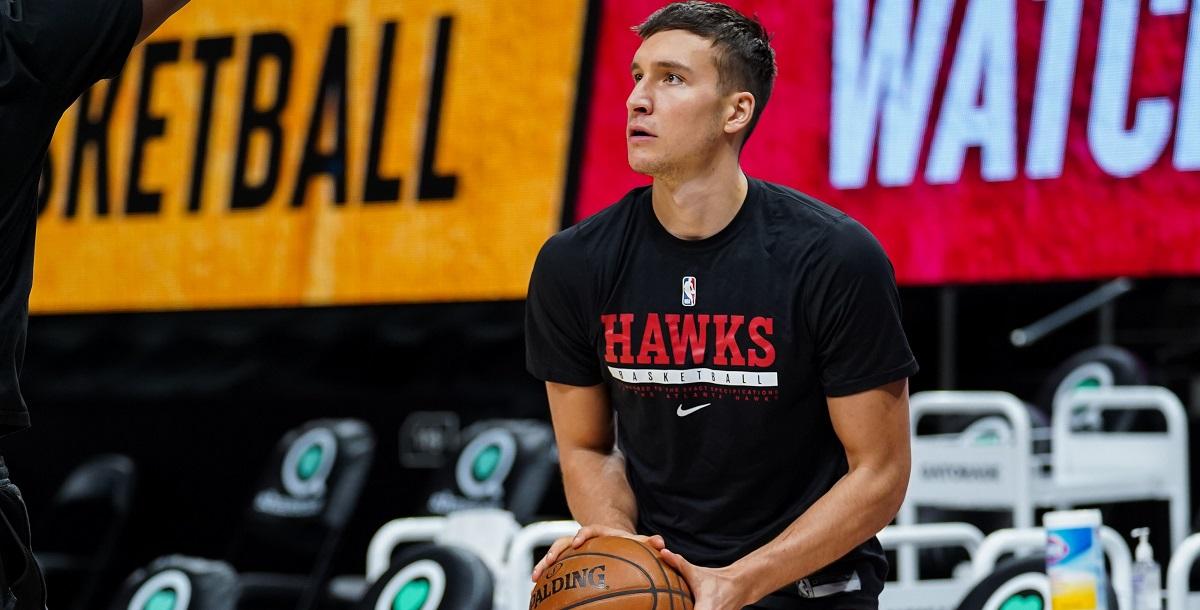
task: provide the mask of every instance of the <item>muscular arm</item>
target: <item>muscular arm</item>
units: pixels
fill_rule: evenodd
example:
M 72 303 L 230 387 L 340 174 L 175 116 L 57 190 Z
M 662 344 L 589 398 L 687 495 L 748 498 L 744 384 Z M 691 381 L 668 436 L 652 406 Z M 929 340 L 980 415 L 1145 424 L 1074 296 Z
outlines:
M 582 526 L 575 536 L 562 538 L 554 542 L 545 556 L 535 565 L 531 578 L 536 582 L 543 570 L 555 562 L 560 554 L 572 547 L 579 548 L 587 539 L 598 536 L 622 536 L 639 540 L 660 551 L 666 545 L 660 535 L 644 536 L 635 534 L 636 504 L 625 474 L 624 458 L 614 444 L 614 424 L 607 395 L 602 385 L 580 387 L 547 382 L 547 390 L 563 475 L 565 492 L 572 515 Z
M 704 597 L 711 601 L 705 608 L 741 608 L 832 563 L 874 535 L 891 521 L 903 500 L 910 472 L 910 459 L 907 379 L 851 396 L 828 399 L 828 406 L 835 432 L 845 448 L 849 472 L 775 539 L 726 568 L 707 570 L 687 564 L 685 559 L 671 553 L 663 553 L 694 585 L 707 588 L 709 592 L 698 591 L 698 600 Z
M 565 493 L 572 516 L 583 526 L 598 525 L 633 533 L 636 519 L 636 505 L 626 477 L 623 456 L 615 449 L 614 426 L 608 398 L 603 386 L 580 387 L 547 382 L 546 386 L 563 475 Z
M 151 34 L 174 13 L 187 4 L 188 0 L 142 0 L 143 12 L 142 24 L 136 42 L 140 43 Z

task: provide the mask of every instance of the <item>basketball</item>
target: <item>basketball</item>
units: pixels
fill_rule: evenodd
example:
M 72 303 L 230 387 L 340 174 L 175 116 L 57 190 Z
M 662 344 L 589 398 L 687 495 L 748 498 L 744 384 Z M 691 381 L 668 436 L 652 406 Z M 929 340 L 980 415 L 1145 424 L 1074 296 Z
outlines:
M 529 610 L 565 610 L 578 608 L 592 610 L 692 610 L 693 598 L 687 584 L 677 571 L 662 561 L 658 552 L 649 546 L 628 538 L 604 536 L 590 539 L 576 549 L 569 549 L 541 574 L 531 593 Z

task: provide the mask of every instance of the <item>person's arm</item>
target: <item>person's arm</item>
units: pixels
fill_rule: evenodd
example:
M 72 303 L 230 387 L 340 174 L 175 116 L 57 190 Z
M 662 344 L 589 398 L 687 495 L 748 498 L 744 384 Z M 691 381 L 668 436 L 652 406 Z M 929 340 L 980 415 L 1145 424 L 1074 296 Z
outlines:
M 615 446 L 614 423 L 608 397 L 603 385 L 583 387 L 547 382 L 547 393 L 563 477 L 565 495 L 573 518 L 583 527 L 575 536 L 558 540 L 534 568 L 532 579 L 536 581 L 544 569 L 550 565 L 569 547 L 578 547 L 589 538 L 604 535 L 628 536 L 644 541 L 659 549 L 664 548 L 661 536 L 644 537 L 636 535 L 636 503 L 625 473 L 624 459 Z
M 775 539 L 727 567 L 711 569 L 694 566 L 681 556 L 666 550 L 661 551 L 664 559 L 683 574 L 696 594 L 695 610 L 734 610 L 756 602 L 774 591 L 811 574 L 842 557 L 885 527 L 898 511 L 906 492 L 910 471 L 910 457 L 907 380 L 900 380 L 875 389 L 842 397 L 829 397 L 827 401 L 834 430 L 844 447 L 848 461 L 848 473 Z
M 140 43 L 149 36 L 172 15 L 186 4 L 189 0 L 142 0 L 142 23 L 135 44 Z
M 626 477 L 623 457 L 615 447 L 613 418 L 604 386 L 580 387 L 547 382 L 546 386 L 568 506 L 573 517 L 582 525 L 600 525 L 632 533 L 635 529 L 636 509 L 634 498 Z

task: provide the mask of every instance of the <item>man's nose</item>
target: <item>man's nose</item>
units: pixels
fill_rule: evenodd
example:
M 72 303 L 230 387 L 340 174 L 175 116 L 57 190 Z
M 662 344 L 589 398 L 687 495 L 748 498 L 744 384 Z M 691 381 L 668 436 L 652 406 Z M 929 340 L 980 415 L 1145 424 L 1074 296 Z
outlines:
M 652 102 L 649 95 L 647 95 L 643 87 L 639 84 L 633 90 L 627 100 L 627 109 L 630 116 L 635 115 L 648 114 L 652 112 Z

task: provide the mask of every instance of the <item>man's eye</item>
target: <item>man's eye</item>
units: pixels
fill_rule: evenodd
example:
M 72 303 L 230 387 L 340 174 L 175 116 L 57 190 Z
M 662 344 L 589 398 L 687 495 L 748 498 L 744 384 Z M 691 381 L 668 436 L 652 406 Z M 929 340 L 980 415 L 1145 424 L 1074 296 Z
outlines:
M 669 73 L 664 80 L 669 83 L 678 83 L 683 81 L 677 74 Z
M 640 74 L 634 74 L 633 76 L 633 80 L 636 82 L 640 81 L 642 79 L 642 75 Z

